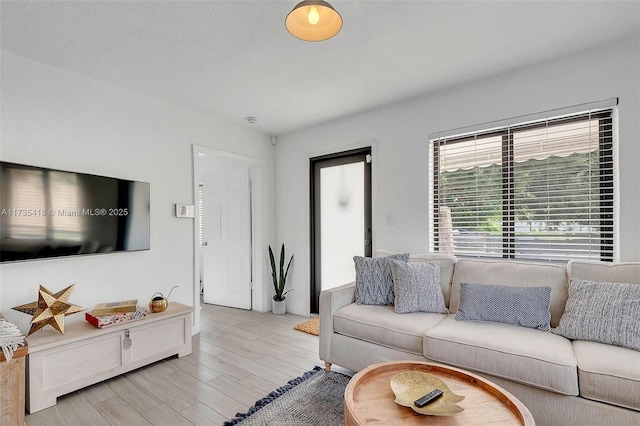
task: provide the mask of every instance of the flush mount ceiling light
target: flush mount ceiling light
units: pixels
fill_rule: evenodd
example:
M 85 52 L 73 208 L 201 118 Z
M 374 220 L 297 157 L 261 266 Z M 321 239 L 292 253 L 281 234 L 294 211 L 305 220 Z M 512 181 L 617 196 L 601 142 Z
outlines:
M 313 42 L 326 40 L 336 35 L 342 29 L 342 19 L 340 15 L 330 4 L 325 1 L 319 0 L 306 0 L 297 4 L 291 12 L 287 16 L 285 23 L 287 29 L 290 34 L 299 39 Z

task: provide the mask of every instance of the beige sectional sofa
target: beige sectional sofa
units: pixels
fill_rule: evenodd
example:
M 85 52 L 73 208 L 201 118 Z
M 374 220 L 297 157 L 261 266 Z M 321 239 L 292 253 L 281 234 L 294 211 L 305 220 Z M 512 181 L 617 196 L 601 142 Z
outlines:
M 355 303 L 355 282 L 321 292 L 320 300 L 320 358 L 326 362 L 327 369 L 333 363 L 356 372 L 371 364 L 388 360 L 426 360 L 463 368 L 477 373 L 500 385 L 520 399 L 531 411 L 538 425 L 640 425 L 640 351 L 591 341 L 571 340 L 554 333 L 503 323 L 455 320 L 455 315 L 460 303 L 461 283 L 551 287 L 551 328 L 557 327 L 563 314 L 568 296 L 568 282 L 572 278 L 606 282 L 640 283 L 640 263 L 619 264 L 571 261 L 567 265 L 543 264 L 504 260 L 457 259 L 452 256 L 440 254 L 411 255 L 410 262 L 439 261 L 442 290 L 449 314 L 419 312 L 396 314 L 393 306 L 361 305 Z M 393 252 L 381 251 L 375 256 L 386 256 Z

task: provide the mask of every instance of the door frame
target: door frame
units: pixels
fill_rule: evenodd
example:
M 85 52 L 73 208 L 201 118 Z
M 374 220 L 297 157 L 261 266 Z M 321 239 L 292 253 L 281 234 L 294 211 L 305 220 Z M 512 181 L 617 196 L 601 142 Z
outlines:
M 365 238 L 369 235 L 370 241 L 365 248 L 365 256 L 372 256 L 373 250 L 374 233 L 373 218 L 373 156 L 374 150 L 372 145 L 342 151 L 309 158 L 309 182 L 310 206 L 309 210 L 310 224 L 310 287 L 309 291 L 310 313 L 319 313 L 319 296 L 321 289 L 321 281 L 320 254 L 317 249 L 317 245 L 321 229 L 321 223 L 317 220 L 320 207 L 320 202 L 316 199 L 320 188 L 319 175 L 316 171 L 316 164 L 320 162 L 335 162 L 335 165 L 349 164 L 354 162 L 344 160 L 348 157 L 360 155 L 371 155 L 371 160 L 365 168 L 365 186 L 368 182 L 368 191 L 365 191 L 365 208 L 369 206 L 369 216 L 365 215 Z
M 193 144 L 192 149 L 193 171 L 193 199 L 196 206 L 195 210 L 197 213 L 198 190 L 201 172 L 200 167 L 200 159 L 201 155 L 213 156 L 222 159 L 231 159 L 243 161 L 253 170 L 250 193 L 252 246 L 251 250 L 252 260 L 252 291 L 251 300 L 252 310 L 264 311 L 266 308 L 263 302 L 265 290 L 263 277 L 264 261 L 262 248 L 266 243 L 264 231 L 265 227 L 264 186 L 265 160 L 257 158 Z M 193 230 L 194 254 L 194 266 L 193 301 L 194 311 L 193 324 L 193 334 L 200 332 L 200 281 L 201 265 L 199 239 L 199 232 L 200 220 L 199 215 L 195 213 Z

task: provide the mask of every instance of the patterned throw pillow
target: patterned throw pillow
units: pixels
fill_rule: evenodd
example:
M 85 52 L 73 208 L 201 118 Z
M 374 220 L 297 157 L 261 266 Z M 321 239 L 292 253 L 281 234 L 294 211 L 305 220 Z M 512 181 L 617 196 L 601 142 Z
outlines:
M 455 319 L 460 320 L 496 322 L 519 325 L 525 327 L 538 329 L 544 331 L 550 331 L 550 301 L 551 287 L 516 287 L 510 286 L 461 283 L 460 296 L 460 302 Z
M 354 260 L 356 273 L 356 303 L 367 305 L 391 305 L 394 301 L 392 276 L 389 262 L 392 260 L 398 260 L 406 263 L 409 259 L 409 253 L 402 253 L 380 258 L 374 258 L 354 256 Z
M 440 264 L 437 262 L 405 263 L 393 260 L 391 263 L 395 299 L 394 308 L 396 313 L 422 312 L 441 313 L 448 313 L 445 303 L 440 282 Z
M 565 309 L 558 327 L 552 331 L 569 339 L 594 341 L 640 351 L 640 284 L 600 282 L 578 279 L 571 279 L 569 283 L 569 294 Z

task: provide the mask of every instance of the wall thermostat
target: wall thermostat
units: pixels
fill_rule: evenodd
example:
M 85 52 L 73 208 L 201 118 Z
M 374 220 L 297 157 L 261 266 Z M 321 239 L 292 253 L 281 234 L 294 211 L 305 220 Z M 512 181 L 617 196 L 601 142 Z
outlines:
M 194 218 L 194 214 L 195 210 L 194 205 L 182 204 L 175 204 L 175 213 L 176 217 L 181 218 Z

